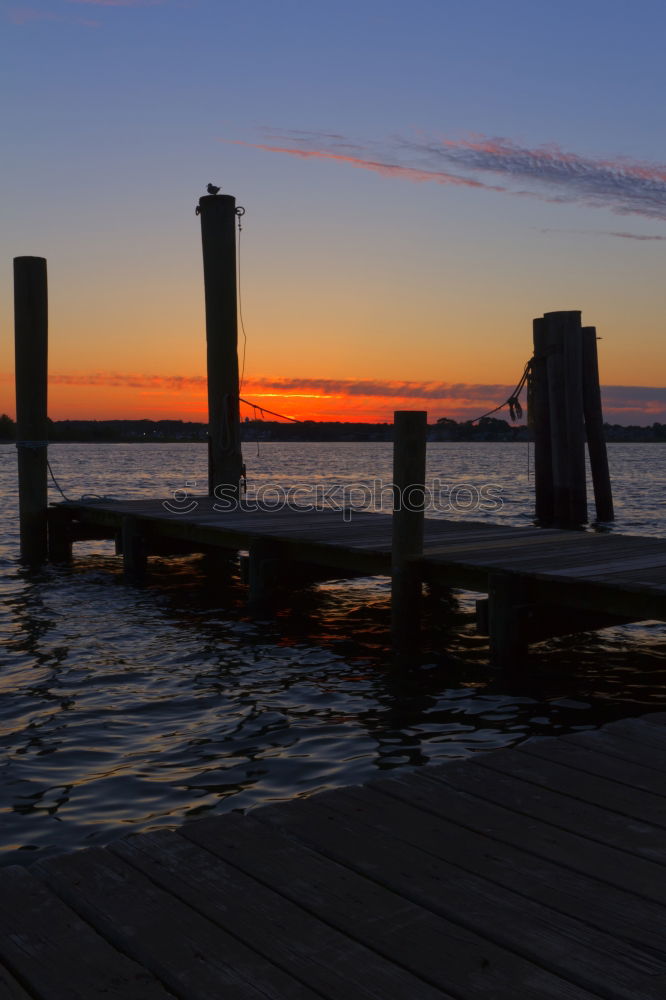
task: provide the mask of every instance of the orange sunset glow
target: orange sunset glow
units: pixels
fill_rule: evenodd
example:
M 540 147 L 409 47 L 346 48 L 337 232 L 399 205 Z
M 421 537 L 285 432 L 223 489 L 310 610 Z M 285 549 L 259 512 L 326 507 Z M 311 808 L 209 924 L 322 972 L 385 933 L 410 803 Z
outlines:
M 364 422 L 371 423 L 392 422 L 394 411 L 400 409 L 426 409 L 431 423 L 444 416 L 457 421 L 473 420 L 506 400 L 515 387 L 515 383 L 476 384 L 369 379 L 318 379 L 246 376 L 241 391 L 241 418 L 274 420 L 277 415 L 299 421 Z M 50 411 L 53 419 L 178 419 L 197 422 L 207 422 L 207 387 L 205 376 L 126 374 L 99 371 L 89 374 L 51 374 L 49 381 Z M 603 389 L 605 415 L 609 422 L 643 424 L 666 421 L 666 392 L 662 389 L 645 387 L 607 386 Z M 7 399 L 12 395 L 11 375 L 2 375 L 0 385 Z M 508 411 L 495 415 L 508 420 Z

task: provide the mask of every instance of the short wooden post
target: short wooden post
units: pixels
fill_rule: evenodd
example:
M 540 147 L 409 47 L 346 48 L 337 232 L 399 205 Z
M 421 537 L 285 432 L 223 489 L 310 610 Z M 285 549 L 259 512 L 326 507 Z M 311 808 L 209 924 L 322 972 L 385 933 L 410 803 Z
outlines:
M 582 327 L 583 399 L 585 425 L 594 491 L 597 520 L 605 522 L 614 520 L 612 491 L 606 444 L 604 435 L 599 373 L 596 331 L 595 327 Z
M 550 415 L 548 389 L 546 332 L 544 319 L 537 318 L 533 320 L 533 335 L 534 353 L 529 375 L 528 415 L 534 439 L 535 507 L 535 517 L 543 524 L 551 524 L 553 519 L 553 477 Z
M 74 536 L 71 514 L 66 509 L 55 507 L 48 510 L 48 556 L 50 561 L 66 563 L 71 561 Z
M 249 545 L 249 552 L 246 572 L 249 586 L 248 603 L 250 609 L 254 614 L 267 612 L 270 608 L 278 583 L 280 563 L 273 545 L 268 541 L 261 539 L 252 539 Z
M 506 672 L 514 671 L 523 665 L 527 654 L 528 643 L 525 628 L 525 608 L 527 600 L 526 585 L 522 580 L 504 572 L 490 573 L 489 582 L 489 597 L 487 610 L 491 665 Z
M 424 527 L 427 417 L 426 411 L 396 411 L 394 417 L 393 478 L 394 501 L 392 527 L 392 543 L 391 632 L 395 652 L 405 654 L 414 650 L 418 641 L 422 583 L 419 571 L 414 567 L 414 560 L 422 554 Z
M 209 428 L 209 493 L 222 489 L 226 499 L 239 499 L 243 464 L 240 439 L 239 378 L 237 347 L 236 231 L 236 201 L 231 195 L 219 194 L 200 197 L 198 209 L 201 219 L 206 319 Z
M 20 554 L 22 561 L 32 565 L 41 564 L 47 557 L 48 534 L 47 521 L 47 460 L 48 297 L 46 259 L 39 257 L 16 257 L 14 261 L 15 342 L 15 366 L 20 534 Z
M 145 579 L 147 567 L 147 551 L 144 537 L 140 529 L 140 525 L 134 516 L 127 515 L 122 518 L 121 533 L 121 542 L 123 561 L 123 568 L 125 577 L 130 583 L 141 584 Z
M 553 515 L 556 523 L 563 526 L 579 525 L 587 520 L 582 382 L 582 347 L 580 311 L 561 311 L 544 314 L 545 321 L 553 478 Z

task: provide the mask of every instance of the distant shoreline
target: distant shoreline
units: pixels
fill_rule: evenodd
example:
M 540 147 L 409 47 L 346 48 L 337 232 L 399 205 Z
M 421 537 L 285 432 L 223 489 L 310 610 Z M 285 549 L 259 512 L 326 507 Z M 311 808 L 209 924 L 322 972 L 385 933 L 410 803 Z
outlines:
M 174 420 L 66 420 L 49 422 L 49 443 L 206 443 L 208 426 L 204 423 Z M 278 421 L 246 420 L 241 423 L 241 438 L 244 443 L 265 442 L 324 443 L 367 442 L 391 442 L 393 438 L 393 423 L 353 423 L 308 421 L 285 423 Z M 515 425 L 501 419 L 485 418 L 476 423 L 458 422 L 446 418 L 428 426 L 428 441 L 433 442 L 518 442 L 532 441 L 531 429 L 524 424 Z M 666 424 L 655 423 L 647 427 L 604 424 L 605 437 L 608 442 L 635 443 L 666 443 Z M 14 444 L 16 439 L 14 422 L 4 414 L 0 419 L 0 443 Z

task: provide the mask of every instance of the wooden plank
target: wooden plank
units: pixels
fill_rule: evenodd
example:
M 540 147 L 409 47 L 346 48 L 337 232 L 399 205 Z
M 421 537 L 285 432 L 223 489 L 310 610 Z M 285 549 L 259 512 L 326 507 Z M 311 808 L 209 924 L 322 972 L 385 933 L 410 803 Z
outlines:
M 528 579 L 532 596 L 539 603 L 605 612 L 634 620 L 653 618 L 666 620 L 666 544 L 663 540 L 556 529 L 541 529 L 429 518 L 424 521 L 426 555 L 414 564 L 424 581 L 488 592 L 487 574 L 497 568 Z M 170 538 L 197 547 L 247 548 L 253 539 L 262 539 L 282 546 L 282 557 L 294 562 L 313 563 L 330 568 L 370 574 L 387 574 L 390 568 L 391 515 L 355 511 L 351 522 L 342 521 L 340 511 L 327 510 L 303 511 L 295 510 L 214 512 L 211 498 L 197 498 L 200 505 L 195 513 L 186 516 L 164 510 L 161 501 L 131 501 L 60 505 L 88 524 L 98 524 L 108 530 L 119 525 L 123 515 L 136 515 L 147 539 Z
M 666 864 L 666 847 L 662 830 L 645 822 L 627 822 L 625 818 L 598 806 L 524 779 L 526 755 L 518 755 L 517 765 L 514 758 L 504 769 L 500 760 L 507 752 L 479 753 L 467 759 L 463 765 L 447 764 L 437 777 L 447 783 L 495 803 L 599 843 L 611 846 L 625 852 L 628 863 L 630 854 L 654 863 L 647 868 L 648 876 L 660 890 L 657 900 L 666 902 L 666 886 L 660 886 L 659 879 L 664 877 L 658 866 Z
M 639 763 L 624 760 L 616 756 L 609 756 L 595 749 L 594 741 L 586 746 L 583 741 L 571 742 L 550 738 L 535 738 L 521 744 L 517 749 L 522 752 L 592 775 L 656 795 L 666 797 L 666 781 L 663 774 L 656 770 L 644 767 Z M 660 754 L 664 769 L 666 769 L 666 750 Z M 664 803 L 665 815 L 666 820 L 666 803 Z
M 615 732 L 607 732 L 605 728 L 592 732 L 585 732 L 570 734 L 559 739 L 587 747 L 614 759 L 618 758 L 624 761 L 628 761 L 661 774 L 666 770 L 666 741 L 663 746 L 638 743 Z M 662 777 L 661 784 L 665 783 Z
M 649 903 L 630 893 L 618 890 L 589 875 L 535 855 L 524 842 L 518 846 L 495 839 L 492 830 L 475 830 L 470 826 L 468 816 L 462 825 L 439 809 L 435 813 L 405 795 L 399 802 L 385 792 L 380 781 L 372 788 L 348 789 L 317 797 L 314 801 L 327 800 L 335 810 L 373 828 L 383 840 L 400 841 L 408 852 L 413 847 L 473 874 L 480 876 L 513 893 L 549 907 L 566 916 L 583 921 L 607 935 L 631 942 L 636 951 L 634 957 L 640 963 L 644 954 L 658 953 L 666 968 L 666 941 L 663 934 L 666 909 Z M 444 792 L 443 797 L 450 805 L 453 794 Z
M 614 1000 L 635 1000 L 638 991 L 643 1000 L 662 1000 L 666 979 L 666 961 L 602 933 L 573 917 L 563 915 L 546 906 L 502 887 L 472 872 L 465 871 L 414 846 L 388 838 L 386 829 L 378 829 L 370 817 L 367 822 L 358 804 L 350 805 L 346 792 L 335 792 L 260 811 L 260 821 L 274 823 L 323 853 L 429 909 L 473 931 L 572 982 Z
M 421 768 L 414 772 L 403 772 L 370 784 L 383 792 L 470 829 L 480 832 L 582 874 L 597 879 L 621 892 L 617 897 L 619 914 L 630 913 L 632 918 L 626 924 L 637 922 L 639 936 L 645 924 L 660 933 L 666 906 L 666 887 L 662 869 L 655 863 L 631 856 L 616 847 L 590 840 L 584 833 L 573 832 L 531 815 L 530 803 L 541 796 L 539 790 L 527 785 L 528 795 L 521 794 L 519 781 L 490 778 L 470 765 L 452 763 Z M 625 933 L 633 934 L 631 927 L 627 926 Z
M 228 991 L 238 1000 L 308 1000 L 316 994 L 168 893 L 158 888 L 119 858 L 104 850 L 96 849 L 37 862 L 36 867 L 49 886 L 112 944 L 147 968 L 178 996 L 193 1000 L 209 1000 Z
M 0 965 L 0 996 L 5 1000 L 32 1000 L 31 994 L 27 993 L 15 978 L 11 975 L 7 969 Z
M 465 1000 L 515 1000 L 519 996 L 533 996 L 545 1000 L 583 1000 L 592 994 L 460 926 L 457 920 L 448 920 L 417 905 L 398 894 L 292 839 L 279 829 L 266 826 L 252 817 L 263 814 L 263 809 L 245 817 L 228 814 L 218 820 L 212 819 L 186 824 L 179 832 L 332 925 L 441 989 Z
M 604 809 L 655 827 L 666 828 L 666 804 L 661 796 L 642 791 L 638 792 L 626 786 L 554 763 L 518 749 L 478 755 L 476 761 L 480 766 L 514 775 L 539 786 L 562 793 L 587 805 L 592 804 Z
M 641 716 L 640 722 L 643 723 L 658 726 L 666 727 L 666 712 L 652 712 L 648 714 Z
M 444 994 L 319 919 L 274 891 L 191 842 L 173 833 L 160 832 L 132 837 L 113 845 L 113 852 L 143 873 L 155 883 L 242 941 L 284 971 L 294 975 L 319 995 L 335 1000 L 350 995 L 359 1000 L 411 1000 L 416 996 L 429 1000 L 441 1000 Z
M 605 727 L 612 736 L 621 736 L 624 740 L 629 740 L 646 748 L 651 748 L 655 751 L 663 750 L 666 746 L 666 730 L 661 726 L 654 724 L 650 724 L 642 719 L 625 719 L 614 722 Z
M 34 877 L 27 869 L 9 866 L 0 872 L 0 959 L 31 993 L 45 1000 L 165 1000 L 173 995 L 166 991 L 151 973 L 110 945 L 83 920 Z

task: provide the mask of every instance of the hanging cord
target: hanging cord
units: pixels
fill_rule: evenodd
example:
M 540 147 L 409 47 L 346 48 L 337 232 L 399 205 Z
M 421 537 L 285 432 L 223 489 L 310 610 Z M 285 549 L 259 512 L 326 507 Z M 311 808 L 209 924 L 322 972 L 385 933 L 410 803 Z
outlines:
M 274 416 L 293 422 L 299 423 L 303 421 L 297 419 L 265 408 L 239 397 L 240 401 L 241 402 L 253 408 L 255 412 L 259 411 L 262 415 L 263 420 L 263 414 L 267 413 Z
M 247 336 L 245 331 L 242 307 L 241 262 L 241 235 L 243 227 L 241 220 L 246 211 L 244 207 L 239 206 L 234 210 L 238 220 L 237 262 L 237 288 L 238 312 L 243 339 L 243 346 L 240 379 L 240 386 L 241 392 L 243 387 L 247 347 Z
M 532 358 L 525 365 L 522 375 L 516 387 L 507 400 L 493 409 L 470 421 L 467 423 L 475 423 L 490 416 L 508 406 L 509 406 L 511 420 L 514 421 L 521 419 L 523 414 L 523 410 L 519 400 L 520 395 L 529 375 L 532 363 Z
M 60 485 L 54 473 L 48 457 L 48 451 L 47 449 L 46 463 L 52 482 L 57 490 L 66 502 L 78 502 L 69 498 Z M 16 448 L 43 448 L 48 449 L 49 441 L 16 441 Z M 92 500 L 103 501 L 113 500 L 116 498 L 111 495 L 84 494 L 78 499 L 81 501 L 88 501 Z
M 52 480 L 56 488 L 62 496 L 65 501 L 71 502 L 71 498 L 67 496 L 59 484 L 54 474 L 51 466 L 47 456 L 47 466 Z
M 265 419 L 265 415 L 266 413 L 289 421 L 298 423 L 302 422 L 295 418 L 266 409 L 239 396 L 239 401 L 251 407 L 253 409 L 254 415 L 253 419 L 256 421 Z M 256 441 L 257 449 L 256 456 L 260 458 L 260 453 L 259 438 L 257 437 Z M 258 419 L 257 412 L 261 415 Z

